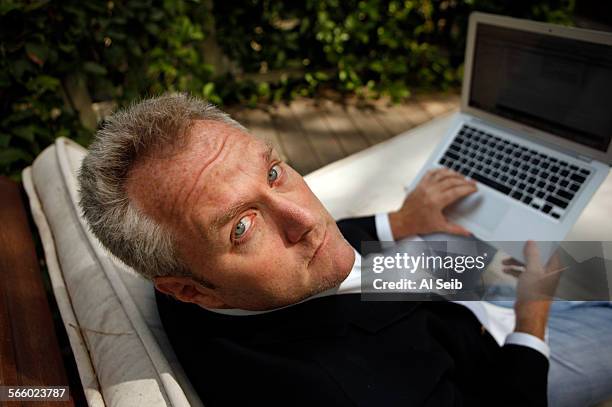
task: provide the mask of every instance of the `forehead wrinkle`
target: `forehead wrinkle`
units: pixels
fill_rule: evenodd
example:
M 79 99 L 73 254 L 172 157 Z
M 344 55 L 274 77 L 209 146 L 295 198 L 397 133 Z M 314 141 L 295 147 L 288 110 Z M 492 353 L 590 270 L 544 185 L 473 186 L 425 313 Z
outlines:
M 222 142 L 220 147 L 213 157 L 209 161 L 202 165 L 194 179 L 189 188 L 186 186 L 180 189 L 178 193 L 177 193 L 170 209 L 170 214 L 175 215 L 180 203 L 183 203 L 183 205 L 189 202 L 191 197 L 196 189 L 198 184 L 200 181 L 205 170 L 211 166 L 220 156 L 226 144 L 228 137 L 225 137 Z M 187 194 L 182 200 L 181 197 L 182 193 L 184 190 L 188 190 Z M 187 204 L 187 208 L 189 207 Z
M 245 200 L 241 200 L 227 209 L 223 209 L 221 215 L 215 217 L 206 228 L 208 234 L 212 236 L 213 235 L 226 224 L 234 218 L 247 207 L 251 204 Z M 263 159 L 264 168 L 267 168 L 267 164 L 271 161 L 271 157 L 275 148 L 270 141 L 264 141 L 266 147 L 262 154 L 258 155 Z

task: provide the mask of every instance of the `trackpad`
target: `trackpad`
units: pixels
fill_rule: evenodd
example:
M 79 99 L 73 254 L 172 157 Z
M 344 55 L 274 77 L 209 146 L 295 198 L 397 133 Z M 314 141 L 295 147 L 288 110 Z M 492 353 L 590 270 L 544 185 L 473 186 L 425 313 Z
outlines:
M 448 208 L 447 213 L 448 217 L 453 221 L 457 221 L 461 223 L 464 221 L 474 224 L 487 231 L 493 232 L 501 222 L 509 209 L 509 204 L 504 200 L 499 198 L 494 195 L 480 191 L 469 196 Z

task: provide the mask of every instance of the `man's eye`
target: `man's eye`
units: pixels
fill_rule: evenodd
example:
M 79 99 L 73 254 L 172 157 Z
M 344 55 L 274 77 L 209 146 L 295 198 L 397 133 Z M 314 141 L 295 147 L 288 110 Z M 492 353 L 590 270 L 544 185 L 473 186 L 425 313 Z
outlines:
M 281 165 L 276 164 L 269 170 L 268 175 L 268 181 L 270 184 L 276 181 L 280 176 L 282 170 L 280 166 Z
M 235 226 L 233 234 L 234 234 L 234 238 L 239 238 L 243 236 L 248 230 L 251 226 L 251 218 L 249 217 L 244 217 L 239 220 L 239 221 Z

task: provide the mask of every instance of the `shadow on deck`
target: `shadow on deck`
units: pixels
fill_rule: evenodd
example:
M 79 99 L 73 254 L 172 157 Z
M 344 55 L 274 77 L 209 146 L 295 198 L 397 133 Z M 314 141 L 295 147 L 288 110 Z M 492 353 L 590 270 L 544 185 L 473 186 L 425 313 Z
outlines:
M 427 94 L 413 97 L 410 101 L 403 104 L 392 105 L 383 100 L 369 102 L 367 106 L 361 106 L 352 101 L 340 103 L 329 100 L 307 99 L 298 99 L 290 103 L 254 109 L 242 108 L 229 108 L 228 112 L 254 134 L 271 142 L 275 146 L 281 157 L 300 173 L 305 175 L 321 167 L 395 136 L 459 106 L 460 97 L 456 94 Z

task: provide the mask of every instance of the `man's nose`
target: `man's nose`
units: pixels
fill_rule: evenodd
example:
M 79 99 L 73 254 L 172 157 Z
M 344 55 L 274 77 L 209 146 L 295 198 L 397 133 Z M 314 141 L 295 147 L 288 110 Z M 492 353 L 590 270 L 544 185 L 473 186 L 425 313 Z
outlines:
M 314 213 L 306 207 L 298 202 L 286 197 L 276 196 L 270 202 L 272 211 L 281 230 L 288 242 L 293 244 L 297 243 L 303 239 L 316 227 L 317 219 Z

